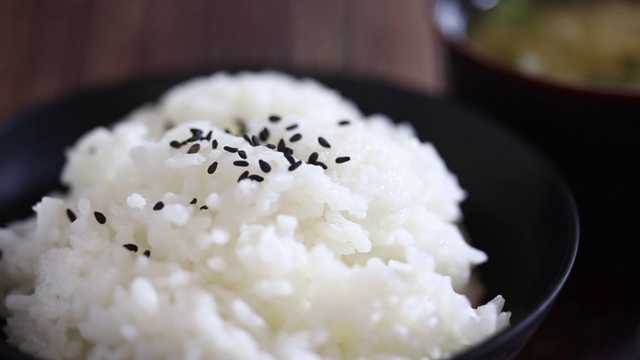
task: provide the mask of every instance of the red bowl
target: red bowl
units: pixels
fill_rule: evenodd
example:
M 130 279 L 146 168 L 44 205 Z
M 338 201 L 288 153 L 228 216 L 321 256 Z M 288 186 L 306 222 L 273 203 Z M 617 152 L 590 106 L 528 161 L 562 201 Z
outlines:
M 597 241 L 627 238 L 635 233 L 626 225 L 634 223 L 638 201 L 638 186 L 640 178 L 633 169 L 638 162 L 639 149 L 636 141 L 640 136 L 637 124 L 640 120 L 640 88 L 591 86 L 528 75 L 500 63 L 480 52 L 467 40 L 466 31 L 469 17 L 482 11 L 474 0 L 435 0 L 434 5 L 434 18 L 437 30 L 445 46 L 451 97 L 491 116 L 519 133 L 549 155 L 566 177 L 575 194 L 585 226 L 582 236 Z M 625 262 L 619 247 L 599 248 L 592 254 L 585 254 L 595 266 L 602 260 L 602 250 L 611 257 L 622 256 L 613 266 L 618 270 L 629 270 L 628 274 L 637 274 L 635 261 Z
M 619 317 L 614 337 L 623 337 L 622 333 L 640 325 L 640 315 L 631 304 L 640 303 L 640 287 L 636 253 L 633 249 L 637 232 L 634 226 L 638 213 L 640 177 L 635 169 L 640 161 L 639 157 L 640 87 L 618 86 L 597 86 L 525 74 L 495 60 L 477 49 L 466 36 L 470 17 L 483 12 L 477 0 L 434 0 L 433 11 L 436 30 L 444 45 L 449 83 L 449 96 L 491 116 L 520 134 L 549 155 L 567 179 L 576 199 L 581 219 L 581 247 L 574 272 L 575 282 L 594 285 L 587 293 L 592 299 L 603 299 L 593 307 Z M 578 334 L 581 326 L 587 329 L 588 319 L 594 309 L 585 307 L 571 328 Z M 604 290 L 604 285 L 614 282 L 626 288 L 623 293 L 632 295 L 619 297 Z M 587 343 L 598 343 L 603 340 L 593 333 L 582 338 Z M 580 306 L 589 302 L 585 299 L 571 298 L 578 314 Z

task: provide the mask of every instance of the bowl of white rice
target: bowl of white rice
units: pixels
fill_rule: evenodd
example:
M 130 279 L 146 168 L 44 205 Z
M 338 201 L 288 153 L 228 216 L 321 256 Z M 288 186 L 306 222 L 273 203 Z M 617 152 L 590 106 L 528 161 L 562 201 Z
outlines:
M 371 81 L 340 76 L 303 75 L 265 69 L 215 72 L 145 80 L 89 91 L 20 114 L 0 128 L 0 182 L 0 316 L 2 320 L 1 359 L 507 359 L 516 356 L 548 312 L 571 271 L 578 244 L 578 219 L 570 190 L 557 170 L 530 145 L 488 120 L 455 105 Z

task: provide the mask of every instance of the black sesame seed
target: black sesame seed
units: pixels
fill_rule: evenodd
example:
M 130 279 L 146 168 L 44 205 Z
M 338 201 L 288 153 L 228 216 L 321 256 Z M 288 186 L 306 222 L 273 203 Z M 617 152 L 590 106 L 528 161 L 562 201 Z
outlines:
M 67 209 L 66 212 L 66 214 L 70 222 L 74 222 L 77 218 L 75 214 L 71 209 Z
M 308 163 L 314 164 L 318 159 L 319 155 L 317 152 L 313 152 L 309 157 L 308 159 Z
M 330 148 L 331 146 L 327 140 L 322 137 L 318 137 L 318 141 L 320 145 L 326 148 Z
M 246 171 L 244 172 L 239 176 L 238 181 L 239 182 L 249 177 L 249 171 Z
M 203 139 L 208 141 L 211 140 L 212 135 L 212 131 L 211 129 Z
M 214 161 L 208 168 L 207 170 L 208 174 L 212 174 L 216 171 L 218 164 L 218 162 Z
M 200 207 L 200 210 L 207 210 L 208 208 L 208 206 L 206 205 L 204 205 Z
M 151 254 L 150 250 L 145 250 L 147 251 L 144 251 L 143 255 L 147 257 L 148 258 L 149 258 Z
M 340 157 L 337 157 L 335 160 L 335 162 L 339 164 L 342 163 L 346 162 L 350 160 L 350 157 L 348 156 L 344 156 Z
M 283 152 L 286 145 L 284 141 L 284 139 L 280 139 L 277 145 L 277 151 L 282 152 Z
M 350 121 L 348 120 L 342 120 L 338 122 L 338 125 L 342 126 L 349 125 L 350 123 Z
M 298 126 L 298 124 L 294 124 L 287 126 L 285 129 L 288 131 L 296 129 Z
M 290 164 L 292 164 L 296 163 L 296 159 L 291 155 L 287 153 L 284 154 L 284 155 L 287 160 Z
M 264 178 L 262 176 L 255 174 L 253 174 L 249 176 L 249 179 L 255 181 L 260 182 L 264 181 Z
M 218 141 L 215 139 L 213 140 L 212 141 L 212 149 L 217 149 L 218 145 Z
M 191 142 L 200 140 L 202 136 L 202 130 L 195 128 L 191 128 L 190 130 L 192 134 L 192 135 L 188 140 L 187 138 L 187 142 Z
M 269 130 L 265 127 L 259 134 L 259 139 L 264 142 L 265 141 L 269 138 Z
M 193 144 L 186 153 L 191 154 L 197 153 L 200 149 L 200 144 Z
M 123 247 L 130 251 L 135 252 L 139 251 L 138 250 L 138 246 L 130 243 L 131 244 L 124 244 Z
M 318 166 L 319 166 L 326 170 L 328 168 L 327 165 L 322 162 L 318 161 L 317 161 L 312 164 Z
M 248 134 L 243 134 L 243 137 L 245 140 L 246 141 L 250 144 L 253 145 L 253 143 L 251 139 Z
M 276 150 L 276 148 L 277 148 L 275 144 L 267 144 L 266 147 L 272 150 Z
M 98 223 L 103 224 L 107 223 L 106 222 L 106 218 L 104 214 L 100 212 L 96 211 L 94 212 L 94 216 Z
M 288 169 L 289 171 L 293 171 L 299 167 L 302 163 L 302 161 L 296 161 L 296 162 L 290 165 Z
M 163 209 L 164 207 L 164 203 L 162 201 L 158 201 L 153 207 L 153 210 L 158 211 Z
M 294 142 L 298 141 L 302 139 L 302 134 L 298 133 L 294 135 L 289 139 L 290 142 Z
M 180 148 L 183 144 L 181 142 L 174 140 L 170 142 L 170 146 L 174 148 Z
M 224 146 L 224 148 L 223 149 L 228 152 L 233 153 L 237 153 L 238 149 L 234 147 L 228 146 Z
M 244 150 L 240 150 L 239 149 L 238 154 L 242 159 L 247 159 L 247 155 L 245 151 Z
M 293 155 L 294 151 L 292 148 L 288 147 L 284 147 L 283 151 L 282 151 L 284 154 Z
M 233 165 L 240 167 L 246 167 L 250 164 L 247 161 L 243 160 L 237 160 L 233 162 Z
M 231 130 L 229 128 L 225 128 L 224 131 L 225 133 L 230 134 L 231 134 Z
M 281 119 L 281 117 L 276 115 L 272 115 L 268 117 L 270 122 L 275 122 L 273 123 L 280 121 Z
M 252 141 L 252 145 L 254 146 L 256 146 L 260 145 L 260 141 L 258 137 L 259 136 L 253 135 L 252 135 L 251 139 Z
M 190 203 L 191 204 L 196 204 L 197 202 L 197 198 L 193 198 Z
M 266 173 L 270 172 L 271 171 L 271 167 L 269 163 L 261 159 L 259 161 L 259 165 L 262 171 Z

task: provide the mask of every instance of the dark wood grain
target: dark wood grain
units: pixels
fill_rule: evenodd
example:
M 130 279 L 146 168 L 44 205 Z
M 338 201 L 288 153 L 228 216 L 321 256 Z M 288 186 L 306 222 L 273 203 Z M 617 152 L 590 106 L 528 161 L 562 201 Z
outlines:
M 440 47 L 430 23 L 431 1 L 358 0 L 348 1 L 238 0 L 232 1 L 180 0 L 1 0 L 0 5 L 0 119 L 4 120 L 25 109 L 89 87 L 122 81 L 142 76 L 237 64 L 245 64 L 346 73 L 377 78 L 437 96 L 445 90 Z

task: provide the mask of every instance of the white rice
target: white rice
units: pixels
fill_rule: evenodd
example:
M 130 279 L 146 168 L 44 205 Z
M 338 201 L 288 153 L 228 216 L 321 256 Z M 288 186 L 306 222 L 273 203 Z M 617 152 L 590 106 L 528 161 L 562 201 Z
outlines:
M 383 115 L 364 116 L 352 102 L 311 79 L 299 79 L 277 72 L 220 73 L 188 81 L 171 89 L 156 103 L 143 106 L 111 127 L 93 129 L 68 150 L 62 178 L 71 191 L 44 197 L 34 208 L 37 216 L 0 230 L 0 298 L 9 343 L 41 358 L 57 359 L 440 359 L 462 351 L 508 326 L 510 313 L 502 311 L 504 300 L 500 297 L 474 308 L 473 289 L 479 285 L 471 275 L 474 267 L 487 260 L 486 254 L 468 245 L 457 225 L 463 220 L 459 205 L 466 195 L 431 143 L 421 143 L 408 124 L 396 125 Z M 282 152 L 266 147 L 282 139 L 293 151 L 294 161 L 302 161 L 295 170 Z M 242 153 L 226 151 L 225 145 L 246 152 L 247 167 L 235 166 Z M 240 133 L 262 137 L 261 145 L 253 146 Z M 289 140 L 295 133 L 303 135 L 300 141 Z M 270 165 L 270 170 L 260 167 L 260 159 Z M 281 117 L 277 123 L 268 119 L 273 114 Z M 251 177 L 239 181 L 245 169 Z M 349 157 L 348 161 L 335 163 L 339 157 Z M 318 160 L 308 159 L 316 151 Z

